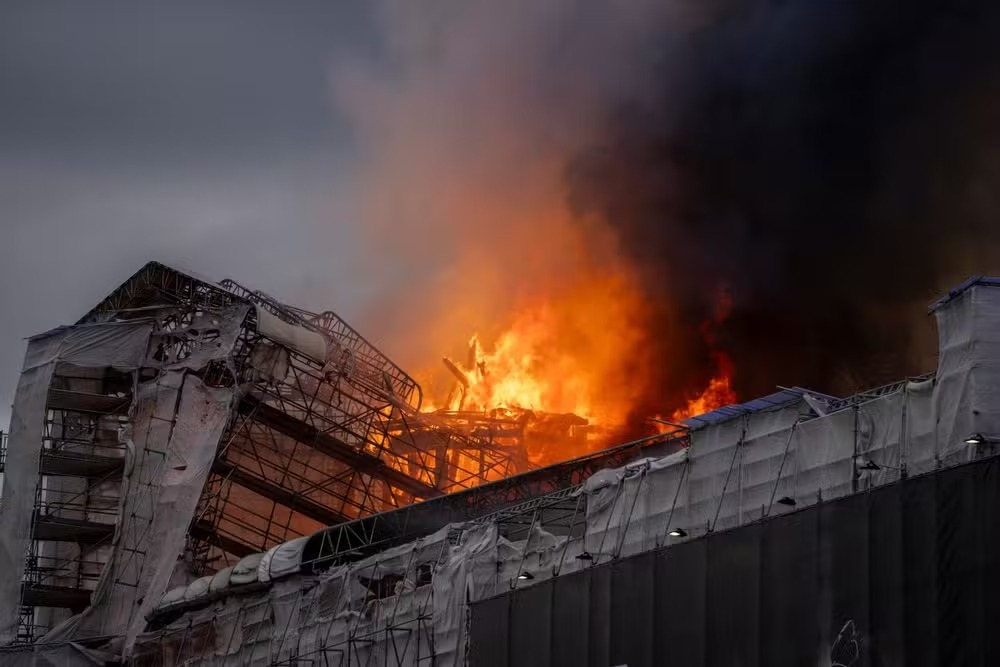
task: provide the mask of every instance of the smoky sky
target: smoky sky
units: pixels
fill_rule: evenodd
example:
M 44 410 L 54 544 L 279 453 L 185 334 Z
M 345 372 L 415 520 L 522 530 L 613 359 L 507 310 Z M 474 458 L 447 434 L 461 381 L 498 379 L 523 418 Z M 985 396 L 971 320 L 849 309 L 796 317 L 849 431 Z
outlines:
M 4 426 L 24 348 L 23 337 L 76 319 L 145 262 L 155 259 L 193 270 L 212 279 L 231 277 L 301 304 L 350 310 L 364 287 L 348 285 L 352 232 L 344 205 L 347 180 L 343 173 L 353 154 L 352 136 L 330 99 L 331 66 L 346 52 L 355 58 L 374 49 L 368 5 L 362 2 L 296 2 L 294 8 L 272 2 L 5 2 L 0 9 L 0 351 L 0 424 Z
M 648 410 L 661 412 L 718 371 L 721 350 L 732 359 L 741 399 L 794 383 L 837 393 L 933 367 L 934 335 L 925 304 L 966 275 L 997 271 L 998 144 L 1000 11 L 987 1 L 934 3 L 924 0 L 714 0 L 616 3 L 610 0 L 554 0 L 546 4 L 430 1 L 360 2 L 5 2 L 0 8 L 0 425 L 5 423 L 26 336 L 75 319 L 144 263 L 154 258 L 217 279 L 231 277 L 305 307 L 332 308 L 353 321 L 386 294 L 415 293 L 448 273 L 454 225 L 421 222 L 447 193 L 495 192 L 512 201 L 531 189 L 532 165 L 496 168 L 492 158 L 519 160 L 551 145 L 565 166 L 567 202 L 613 231 L 629 264 L 639 272 L 650 308 L 644 351 L 622 350 L 623 365 L 646 363 L 655 369 Z M 362 210 L 372 201 L 391 204 L 396 251 L 373 255 Z M 407 333 L 405 317 L 363 331 L 392 356 Z M 426 256 L 410 251 L 417 241 L 435 251 Z M 495 264 L 517 266 L 517 256 Z
M 574 160 L 568 173 L 575 207 L 601 216 L 617 229 L 629 257 L 639 266 L 656 309 L 649 330 L 658 376 L 651 394 L 669 402 L 676 387 L 697 386 L 719 369 L 711 347 L 726 353 L 735 365 L 735 390 L 743 399 L 796 384 L 839 394 L 933 368 L 934 338 L 926 308 L 936 295 L 971 274 L 996 272 L 1000 255 L 1000 115 L 1000 5 L 994 2 L 818 1 L 804 2 L 753 1 L 715 3 L 703 28 L 664 40 L 653 86 L 619 103 L 601 138 Z M 728 318 L 716 323 L 721 294 L 733 302 Z

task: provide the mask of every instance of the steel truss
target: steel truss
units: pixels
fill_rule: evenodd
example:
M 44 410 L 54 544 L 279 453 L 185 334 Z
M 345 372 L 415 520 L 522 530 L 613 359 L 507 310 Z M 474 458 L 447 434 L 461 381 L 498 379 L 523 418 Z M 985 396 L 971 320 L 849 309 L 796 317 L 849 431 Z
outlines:
M 558 522 L 558 515 L 574 511 L 576 499 L 572 497 L 573 491 L 591 475 L 601 469 L 619 467 L 642 457 L 660 455 L 686 447 L 689 443 L 687 429 L 679 428 L 550 466 L 533 470 L 442 497 L 329 527 L 311 536 L 303 556 L 303 568 L 316 572 L 324 570 L 334 564 L 356 560 L 431 533 L 450 523 L 468 521 L 493 515 L 500 524 L 509 527 L 511 539 L 518 539 L 516 524 L 537 506 L 546 508 L 549 524 Z
M 261 292 L 251 291 L 230 280 L 216 285 L 156 263 L 148 264 L 83 318 L 83 323 L 144 316 L 169 305 L 186 326 L 197 317 L 241 304 L 252 305 L 240 331 L 230 360 L 202 370 L 206 383 L 234 387 L 238 398 L 190 532 L 190 552 L 196 571 L 211 571 L 232 563 L 238 558 L 323 528 L 500 479 L 529 467 L 519 441 L 498 441 L 452 427 L 448 419 L 419 413 L 422 394 L 418 384 L 333 312 L 313 313 L 283 304 Z M 321 361 L 257 331 L 257 309 L 324 337 L 328 357 Z

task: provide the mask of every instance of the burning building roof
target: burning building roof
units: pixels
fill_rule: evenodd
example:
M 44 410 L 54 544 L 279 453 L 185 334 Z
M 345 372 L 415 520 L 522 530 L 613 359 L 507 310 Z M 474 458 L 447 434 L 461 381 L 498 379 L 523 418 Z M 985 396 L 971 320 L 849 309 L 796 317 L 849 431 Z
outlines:
M 229 645 L 212 649 L 226 655 L 247 605 L 298 605 L 302 622 L 238 644 L 262 648 L 277 640 L 303 656 L 416 623 L 416 652 L 434 651 L 440 661 L 458 664 L 466 636 L 441 615 L 450 606 L 665 544 L 669 535 L 692 538 L 964 460 L 966 433 L 998 433 L 997 416 L 980 397 L 995 379 L 990 339 L 999 307 L 992 280 L 972 282 L 938 307 L 942 353 L 936 379 L 918 378 L 842 400 L 797 388 L 707 413 L 633 442 L 527 473 L 518 421 L 462 409 L 420 413 L 420 386 L 332 312 L 316 314 L 289 307 L 228 281 L 218 285 L 151 263 L 76 324 L 31 339 L 5 462 L 8 481 L 0 522 L 8 546 L 0 589 L 12 601 L 5 623 L 7 641 L 69 641 L 102 644 L 112 634 L 115 649 L 153 665 L 201 650 L 178 644 L 179 628 L 201 627 Z M 342 638 L 317 645 L 314 622 L 329 612 L 355 620 L 329 622 Z M 338 586 L 327 612 L 310 612 Z M 408 612 L 385 615 L 390 601 Z M 569 416 L 566 424 L 584 428 L 581 418 Z M 416 655 L 404 650 L 401 665 Z

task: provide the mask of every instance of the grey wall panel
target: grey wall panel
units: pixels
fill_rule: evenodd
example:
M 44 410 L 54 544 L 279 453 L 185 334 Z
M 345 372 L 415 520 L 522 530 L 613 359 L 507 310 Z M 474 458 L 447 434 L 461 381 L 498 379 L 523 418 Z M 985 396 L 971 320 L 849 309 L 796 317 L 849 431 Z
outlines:
M 937 508 L 935 498 L 936 477 L 927 476 L 908 481 L 903 488 L 903 547 L 904 557 L 901 564 L 903 575 L 903 627 L 905 646 L 906 667 L 931 667 L 938 664 L 937 633 L 937 571 L 936 536 Z
M 654 603 L 655 587 L 655 553 L 646 553 L 620 562 L 611 567 L 610 665 L 634 665 L 653 664 L 654 628 L 656 624 Z
M 493 598 L 472 606 L 471 611 L 471 624 L 476 633 L 475 640 L 470 643 L 470 662 L 479 667 L 505 667 L 509 664 L 508 651 L 509 628 L 508 623 L 511 599 L 508 595 Z
M 517 591 L 512 597 L 509 625 L 510 631 L 510 640 L 508 646 L 509 664 L 527 667 L 543 667 L 552 664 L 550 655 L 553 581 L 549 580 Z
M 701 667 L 705 664 L 705 650 L 706 646 L 705 629 L 707 570 L 707 540 L 695 540 L 660 551 L 656 555 L 656 580 L 654 584 L 657 649 L 657 657 L 668 655 L 673 664 Z
M 611 594 L 611 576 L 610 567 L 604 566 L 591 569 L 586 574 L 589 583 L 590 597 L 588 627 L 588 666 L 593 667 L 604 667 L 610 665 L 610 639 L 611 621 L 610 616 Z
M 472 605 L 472 667 L 556 665 L 704 667 L 830 665 L 859 666 L 1000 665 L 1000 633 L 994 629 L 1000 605 L 1000 460 L 989 459 L 840 499 L 762 522 L 602 565 Z
M 904 571 L 901 565 L 904 558 L 903 544 L 902 499 L 903 495 L 901 484 L 883 488 L 868 496 L 869 566 L 869 592 L 870 638 L 869 643 L 873 665 L 893 665 L 894 661 L 905 655 L 903 593 Z
M 760 585 L 760 619 L 759 664 L 771 667 L 795 667 L 818 664 L 821 644 L 818 585 L 820 577 L 818 512 L 799 512 L 777 521 L 763 523 L 761 536 Z
M 552 665 L 587 665 L 589 652 L 590 583 L 589 572 L 582 576 L 574 576 L 560 577 L 553 580 L 552 633 Z
M 762 530 L 761 525 L 751 525 L 743 529 L 720 533 L 708 542 L 707 598 L 706 603 L 706 664 L 754 667 L 758 666 L 759 634 L 760 537 Z

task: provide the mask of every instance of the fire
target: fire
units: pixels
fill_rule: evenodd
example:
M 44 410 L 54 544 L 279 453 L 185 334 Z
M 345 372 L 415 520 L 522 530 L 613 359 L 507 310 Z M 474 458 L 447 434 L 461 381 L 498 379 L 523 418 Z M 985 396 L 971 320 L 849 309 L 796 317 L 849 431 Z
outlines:
M 542 10 L 499 25 L 498 39 L 479 40 L 480 26 L 494 25 L 493 3 L 456 3 L 428 24 L 424 11 L 386 15 L 387 60 L 352 63 L 335 72 L 334 98 L 340 112 L 351 122 L 357 159 L 350 161 L 348 217 L 359 220 L 358 241 L 365 246 L 355 253 L 343 283 L 365 289 L 363 329 L 380 332 L 380 341 L 402 367 L 414 373 L 424 392 L 423 407 L 471 434 L 523 429 L 529 459 L 536 464 L 551 463 L 638 436 L 645 426 L 635 406 L 654 404 L 663 369 L 652 366 L 673 333 L 650 324 L 663 308 L 646 302 L 658 292 L 620 245 L 619 229 L 578 195 L 579 157 L 602 144 L 608 116 L 592 74 L 576 67 L 583 79 L 547 78 L 553 35 L 565 32 L 562 11 Z M 623 23 L 606 26 L 631 44 L 634 29 L 647 23 Z M 623 60 L 606 71 L 632 75 Z M 618 49 L 606 49 L 599 61 L 606 67 Z M 594 42 L 584 38 L 578 47 L 590 55 Z M 564 8 L 572 19 L 577 13 L 570 2 Z M 700 404 L 712 408 L 715 392 Z M 662 405 L 663 415 L 679 406 Z M 677 347 L 678 359 L 690 351 Z M 616 91 L 623 77 L 613 76 Z
M 528 455 L 534 464 L 546 464 L 585 453 L 601 444 L 596 436 L 601 429 L 623 424 L 644 386 L 641 376 L 642 338 L 641 316 L 644 305 L 634 284 L 624 275 L 592 273 L 579 283 L 523 300 L 508 319 L 508 325 L 489 338 L 478 334 L 471 337 L 464 357 L 446 357 L 442 368 L 447 368 L 450 392 L 438 391 L 433 405 L 447 412 L 478 413 L 524 420 L 528 433 Z M 556 437 L 556 432 L 564 426 L 566 438 Z
M 723 289 L 718 295 L 715 301 L 715 311 L 711 318 L 702 323 L 700 330 L 702 337 L 714 351 L 713 356 L 718 372 L 709 382 L 703 391 L 688 401 L 686 405 L 674 411 L 671 416 L 671 421 L 678 422 L 736 402 L 737 398 L 732 386 L 733 365 L 729 357 L 723 352 L 718 350 L 717 329 L 729 316 L 733 305 L 731 295 Z
M 634 284 L 621 275 L 592 277 L 579 286 L 521 305 L 506 328 L 489 340 L 477 334 L 469 339 L 465 358 L 444 357 L 444 365 L 452 381 L 450 390 L 424 409 L 438 409 L 458 420 L 468 420 L 473 415 L 523 424 L 527 457 L 535 465 L 549 464 L 615 444 L 643 392 L 650 389 L 644 373 L 643 336 L 640 320 L 644 304 Z M 724 354 L 716 353 L 718 373 L 704 389 L 671 414 L 675 422 L 736 401 L 731 382 L 732 368 Z M 718 318 L 723 318 L 728 306 L 723 301 Z M 711 326 L 705 325 L 702 332 L 709 340 Z
M 727 374 L 721 374 L 712 378 L 706 388 L 694 398 L 688 401 L 685 406 L 674 411 L 671 416 L 671 421 L 676 423 L 688 418 L 709 412 L 723 406 L 735 403 L 737 399 L 731 385 L 731 377 Z

